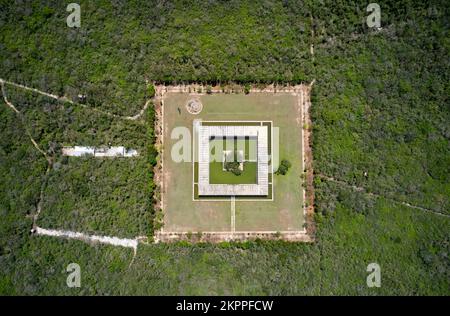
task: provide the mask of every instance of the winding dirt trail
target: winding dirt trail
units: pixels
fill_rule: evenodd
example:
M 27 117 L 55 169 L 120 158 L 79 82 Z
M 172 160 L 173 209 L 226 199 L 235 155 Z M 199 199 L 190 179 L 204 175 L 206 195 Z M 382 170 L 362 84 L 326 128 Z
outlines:
M 0 82 L 2 86 L 2 90 L 4 97 L 5 101 L 9 106 L 13 108 L 14 111 L 19 112 L 6 98 L 4 90 L 5 90 L 4 85 L 6 84 L 29 91 L 31 91 L 43 95 L 61 102 L 65 102 L 85 108 L 95 112 L 110 116 L 127 120 L 138 120 L 145 112 L 151 102 L 150 99 L 146 101 L 143 107 L 136 115 L 132 116 L 123 116 L 93 108 L 85 104 L 74 102 L 68 98 L 64 96 L 61 97 L 56 95 L 20 84 L 13 82 L 0 78 Z
M 61 238 L 80 240 L 89 243 L 98 243 L 124 247 L 133 249 L 134 253 L 130 265 L 133 263 L 137 253 L 137 248 L 139 243 L 148 243 L 148 238 L 145 236 L 138 236 L 133 239 L 122 238 L 114 236 L 107 236 L 89 235 L 81 232 L 47 229 L 37 226 L 37 221 L 42 209 L 42 205 L 44 196 L 44 192 L 47 185 L 48 176 L 53 166 L 54 157 L 48 155 L 38 144 L 32 136 L 29 130 L 22 113 L 9 101 L 6 94 L 5 83 L 44 95 L 57 100 L 75 104 L 74 102 L 39 90 L 14 83 L 6 81 L 0 78 L 0 83 L 4 102 L 5 102 L 8 107 L 16 113 L 24 124 L 24 128 L 32 144 L 46 159 L 48 164 L 40 190 L 40 193 L 36 211 L 33 216 L 32 233 L 39 235 L 49 236 Z M 152 100 L 148 100 L 141 111 L 136 115 L 131 117 L 127 116 L 119 116 L 105 112 L 101 113 L 118 117 L 129 120 L 136 120 L 141 117 Z M 85 107 L 98 112 L 98 110 L 90 108 L 82 104 L 76 104 Z
M 435 210 L 411 204 L 407 202 L 402 201 L 387 197 L 376 193 L 368 192 L 366 188 L 353 185 L 341 180 L 339 180 L 333 177 L 322 174 L 315 174 L 319 177 L 324 180 L 336 183 L 343 186 L 350 188 L 355 191 L 364 193 L 365 194 L 374 197 L 382 198 L 405 206 L 419 210 L 437 215 L 443 217 L 450 218 L 450 215 L 439 212 Z

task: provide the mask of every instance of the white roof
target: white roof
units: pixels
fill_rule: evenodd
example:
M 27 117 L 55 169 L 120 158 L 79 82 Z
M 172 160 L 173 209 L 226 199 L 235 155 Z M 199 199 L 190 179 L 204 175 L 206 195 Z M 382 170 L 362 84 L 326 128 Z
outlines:
M 198 183 L 199 195 L 230 196 L 247 196 L 268 195 L 268 173 L 269 169 L 268 162 L 268 130 L 267 126 L 242 126 L 237 121 L 235 126 L 204 126 L 200 124 L 194 124 L 194 128 L 197 128 L 199 152 L 199 162 L 198 160 L 199 172 Z M 257 184 L 210 184 L 209 177 L 209 164 L 210 162 L 209 141 L 211 137 L 257 137 Z
M 62 154 L 66 156 L 70 156 L 79 157 L 83 156 L 88 155 L 96 157 L 130 157 L 137 156 L 138 152 L 133 149 L 126 150 L 124 146 L 102 147 L 99 148 L 87 146 L 76 146 L 72 147 L 62 147 Z

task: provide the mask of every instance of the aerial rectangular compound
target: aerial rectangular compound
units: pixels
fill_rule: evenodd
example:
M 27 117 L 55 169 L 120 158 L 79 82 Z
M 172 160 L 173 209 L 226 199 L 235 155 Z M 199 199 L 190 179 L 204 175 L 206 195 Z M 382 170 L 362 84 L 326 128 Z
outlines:
M 269 126 L 263 126 L 246 126 L 244 122 L 230 122 L 237 125 L 209 125 L 205 122 L 194 120 L 194 135 L 198 135 L 198 140 L 197 144 L 199 153 L 198 170 L 194 171 L 198 173 L 198 196 L 267 196 L 269 192 L 268 175 L 269 171 L 268 132 Z M 255 138 L 257 146 L 256 162 L 257 166 L 256 173 L 256 183 L 252 184 L 246 183 L 240 183 L 239 178 L 236 183 L 224 184 L 210 183 L 211 163 L 217 160 L 224 163 L 228 153 L 232 153 L 234 159 L 234 149 L 226 151 L 220 150 L 226 154 L 217 156 L 211 155 L 210 143 L 212 139 L 216 140 L 220 139 L 237 140 L 231 142 L 233 147 L 242 148 L 238 152 L 236 162 L 242 165 L 242 171 L 244 171 L 245 165 L 243 159 L 247 153 L 245 143 L 246 139 Z M 220 144 L 225 144 L 228 142 L 215 142 L 214 150 L 219 150 Z M 220 124 L 219 121 L 214 123 Z
M 297 90 L 270 92 L 261 91 L 248 94 L 228 94 L 217 91 L 212 94 L 193 92 L 197 89 L 173 92 L 166 86 L 162 95 L 163 159 L 161 202 L 164 224 L 156 236 L 161 240 L 173 240 L 191 234 L 218 237 L 213 240 L 242 239 L 277 235 L 282 237 L 295 235 L 295 240 L 303 240 L 306 235 L 305 225 L 304 180 L 302 107 L 301 85 Z M 277 171 L 281 160 L 290 161 L 290 171 L 283 175 Z

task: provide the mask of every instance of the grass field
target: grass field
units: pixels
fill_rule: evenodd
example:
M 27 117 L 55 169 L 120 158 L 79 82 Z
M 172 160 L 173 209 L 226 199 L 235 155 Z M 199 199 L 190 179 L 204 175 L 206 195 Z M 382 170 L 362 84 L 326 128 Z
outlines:
M 236 175 L 229 171 L 223 169 L 223 163 L 219 162 L 211 162 L 210 165 L 210 184 L 253 184 L 257 183 L 257 162 L 244 162 L 242 173 L 240 175 Z
M 194 119 L 217 121 L 236 121 L 240 120 L 255 121 L 272 121 L 274 128 L 279 128 L 279 158 L 291 161 L 292 167 L 286 176 L 268 175 L 273 183 L 273 200 L 249 201 L 236 200 L 236 231 L 297 231 L 303 229 L 302 185 L 301 180 L 302 171 L 301 162 L 301 139 L 302 131 L 300 111 L 297 106 L 297 96 L 285 93 L 257 93 L 248 95 L 240 94 L 227 94 L 205 95 L 199 96 L 204 108 L 199 115 L 192 115 L 186 111 L 185 105 L 190 98 L 189 94 L 179 93 L 166 93 L 164 103 L 164 169 L 163 210 L 165 214 L 164 231 L 229 231 L 231 222 L 231 203 L 227 201 L 193 201 L 192 195 L 193 187 L 193 165 L 191 161 L 178 163 L 172 160 L 171 155 L 172 146 L 180 140 L 171 138 L 171 133 L 174 127 L 188 127 L 192 138 L 192 128 Z

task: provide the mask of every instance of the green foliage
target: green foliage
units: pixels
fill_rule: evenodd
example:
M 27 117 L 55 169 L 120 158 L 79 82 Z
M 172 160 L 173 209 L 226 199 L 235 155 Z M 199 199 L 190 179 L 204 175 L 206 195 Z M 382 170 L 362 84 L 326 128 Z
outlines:
M 79 93 L 86 94 L 88 106 L 128 115 L 135 115 L 145 102 L 145 77 L 162 82 L 200 81 L 214 83 L 235 82 L 299 82 L 316 78 L 312 97 L 313 137 L 317 234 L 315 243 L 257 242 L 190 245 L 189 243 L 141 245 L 131 266 L 132 251 L 118 247 L 91 245 L 78 241 L 29 235 L 47 163 L 31 144 L 23 128 L 28 126 L 32 135 L 47 152 L 59 151 L 53 144 L 104 144 L 111 141 L 142 150 L 144 158 L 127 167 L 119 163 L 88 164 L 58 157 L 59 169 L 52 172 L 41 220 L 55 226 L 66 221 L 68 227 L 87 227 L 80 217 L 71 218 L 63 204 L 56 208 L 58 194 L 65 194 L 64 185 L 71 188 L 67 202 L 75 205 L 87 199 L 91 208 L 84 213 L 96 219 L 90 231 L 130 234 L 151 229 L 145 222 L 146 214 L 151 208 L 152 167 L 156 162 L 153 125 L 154 110 L 150 107 L 143 122 L 123 121 L 7 87 L 8 95 L 24 114 L 24 123 L 1 100 L 0 105 L 0 262 L 0 294 L 41 295 L 111 295 L 115 294 L 198 295 L 449 295 L 449 219 L 403 205 L 392 200 L 404 201 L 449 214 L 449 83 L 448 6 L 445 1 L 381 1 L 383 31 L 368 30 L 365 21 L 367 2 L 305 1 L 266 1 L 260 4 L 249 1 L 166 1 L 158 4 L 142 1 L 81 1 L 83 18 L 81 29 L 62 28 L 66 14 L 64 2 L 52 0 L 32 3 L 4 2 L 0 14 L 0 77 L 75 99 Z M 83 269 L 82 288 L 72 290 L 66 286 L 65 266 L 76 261 Z M 382 288 L 366 288 L 366 265 L 375 261 L 382 266 Z M 121 178 L 102 184 L 106 194 L 94 194 L 100 171 L 108 176 L 122 172 L 130 183 Z M 322 173 L 386 197 L 378 198 L 319 177 Z M 98 205 L 122 206 L 134 214 L 107 213 L 98 213 Z M 314 44 L 314 63 L 309 52 L 310 44 Z M 66 170 L 72 177 L 66 180 L 61 170 Z M 438 9 L 429 15 L 431 6 Z M 108 225 L 102 226 L 103 216 Z
M 392 25 L 384 32 L 376 35 L 362 34 L 357 40 L 347 43 L 344 34 L 336 39 L 332 48 L 328 44 L 316 47 L 317 72 L 328 75 L 318 77 L 313 89 L 312 99 L 314 171 L 318 174 L 328 175 L 356 186 L 365 187 L 370 191 L 394 199 L 404 201 L 448 214 L 450 209 L 450 158 L 448 146 L 450 113 L 448 105 L 449 77 L 450 66 L 448 46 L 443 45 L 448 35 L 444 27 L 442 18 L 434 19 L 421 18 L 419 8 L 414 21 Z M 431 50 L 426 47 L 436 47 Z
M 310 34 L 308 9 L 304 6 L 289 2 L 274 2 L 262 5 L 246 0 L 196 2 L 192 1 L 180 1 L 162 2 L 157 5 L 151 1 L 79 1 L 82 11 L 81 28 L 70 28 L 65 25 L 67 3 L 56 0 L 43 0 L 32 5 L 26 2 L 20 3 L 4 1 L 0 15 L 1 40 L 0 77 L 28 85 L 59 95 L 65 95 L 74 100 L 78 94 L 85 94 L 87 104 L 94 107 L 111 110 L 119 114 L 134 115 L 144 103 L 147 90 L 145 78 L 167 83 L 177 83 L 189 81 L 216 83 L 225 83 L 232 80 L 240 82 L 299 82 L 308 78 L 312 71 L 309 60 L 308 43 Z
M 42 227 L 80 231 L 91 234 L 102 234 L 133 238 L 138 235 L 151 235 L 153 230 L 152 223 L 153 214 L 152 199 L 154 185 L 152 179 L 157 153 L 154 147 L 154 109 L 150 104 L 142 119 L 133 121 L 114 117 L 79 106 L 60 102 L 7 85 L 6 90 L 8 97 L 22 113 L 24 119 L 22 129 L 26 126 L 30 134 L 47 154 L 54 157 L 54 163 L 48 175 L 48 180 L 43 192 L 42 208 L 46 209 L 36 223 Z M 136 149 L 140 155 L 136 158 L 116 159 L 70 158 L 61 155 L 61 147 L 82 144 L 88 146 L 123 145 L 127 148 Z M 36 177 L 43 180 L 44 171 Z M 31 142 L 27 137 L 25 143 Z M 5 110 L 10 110 L 4 106 Z
M 54 168 L 50 173 L 47 187 L 44 193 L 43 207 L 44 211 L 37 224 L 42 227 L 57 228 L 75 231 L 80 231 L 90 234 L 101 234 L 132 238 L 136 236 L 150 234 L 152 230 L 152 211 L 151 200 L 152 196 L 151 175 L 146 158 L 107 159 L 79 158 L 70 157 L 67 164 L 57 162 Z
M 154 97 L 156 92 L 155 88 L 153 84 L 149 84 L 148 87 L 148 97 L 150 98 Z
M 224 163 L 225 169 L 226 170 L 233 173 L 233 174 L 237 176 L 241 175 L 242 171 L 240 169 L 240 163 L 235 161 L 231 162 L 226 162 Z
M 288 172 L 289 168 L 293 165 L 287 160 L 283 159 L 280 163 L 280 165 L 275 173 L 278 175 L 284 175 Z
M 245 84 L 244 87 L 244 92 L 245 94 L 249 94 L 250 92 L 251 87 L 250 84 Z

